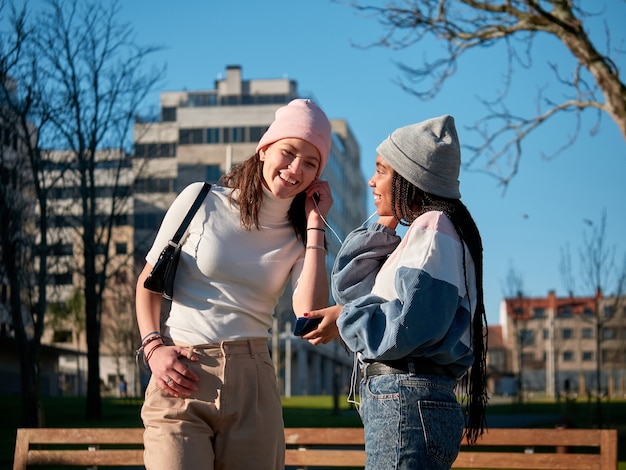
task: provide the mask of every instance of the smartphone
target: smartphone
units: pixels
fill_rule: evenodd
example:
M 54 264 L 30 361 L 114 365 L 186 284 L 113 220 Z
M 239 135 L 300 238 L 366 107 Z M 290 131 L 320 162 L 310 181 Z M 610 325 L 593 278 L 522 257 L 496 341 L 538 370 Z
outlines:
M 319 324 L 322 321 L 323 317 L 311 318 L 311 319 L 303 317 L 299 317 L 296 321 L 293 334 L 296 336 L 302 336 L 314 330 Z

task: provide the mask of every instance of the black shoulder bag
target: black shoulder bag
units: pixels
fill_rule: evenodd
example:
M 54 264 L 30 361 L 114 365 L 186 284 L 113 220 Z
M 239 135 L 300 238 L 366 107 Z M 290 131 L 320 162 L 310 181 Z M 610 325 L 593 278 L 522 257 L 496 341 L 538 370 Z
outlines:
M 161 253 L 151 272 L 144 282 L 144 287 L 149 290 L 161 294 L 166 300 L 172 300 L 173 294 L 173 289 L 177 266 L 180 258 L 181 244 L 181 239 L 194 216 L 210 189 L 211 185 L 205 182 L 203 187 L 172 239 L 168 243 Z

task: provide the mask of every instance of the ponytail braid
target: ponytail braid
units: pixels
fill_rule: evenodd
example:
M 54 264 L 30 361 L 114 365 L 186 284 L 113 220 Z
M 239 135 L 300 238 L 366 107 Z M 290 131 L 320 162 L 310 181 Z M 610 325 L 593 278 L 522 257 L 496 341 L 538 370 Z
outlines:
M 466 438 L 469 444 L 473 444 L 486 428 L 486 419 L 485 415 L 488 399 L 486 373 L 487 335 L 487 322 L 484 304 L 483 281 L 483 247 L 479 231 L 471 215 L 465 205 L 459 200 L 440 197 L 424 191 L 409 182 L 395 171 L 392 183 L 392 213 L 401 225 L 409 226 L 418 216 L 431 211 L 441 211 L 450 219 L 462 243 L 466 245 L 474 262 L 477 294 L 475 311 L 470 324 L 471 347 L 473 351 L 473 362 L 466 385 L 468 423 L 466 427 Z M 468 293 L 465 253 L 463 248 L 463 266 L 466 289 Z

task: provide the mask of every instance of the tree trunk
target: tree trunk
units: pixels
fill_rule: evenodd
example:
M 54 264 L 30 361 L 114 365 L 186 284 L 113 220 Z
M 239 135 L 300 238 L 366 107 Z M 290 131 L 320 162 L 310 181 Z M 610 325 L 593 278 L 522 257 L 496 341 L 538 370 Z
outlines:
M 22 426 L 30 428 L 36 428 L 44 425 L 41 414 L 42 410 L 40 401 L 38 357 L 32 344 L 28 344 L 18 349 L 21 351 L 20 358 L 21 387 L 22 407 Z
M 36 335 L 33 339 L 28 338 L 26 331 L 22 314 L 23 310 L 23 305 L 21 300 L 22 284 L 18 273 L 16 252 L 20 249 L 10 236 L 8 241 L 3 235 L 3 246 L 7 248 L 3 253 L 7 277 L 10 284 L 10 307 L 15 334 L 17 352 L 20 359 L 20 369 L 21 375 L 20 379 L 22 403 L 22 422 L 25 427 L 39 427 L 41 424 L 39 420 L 40 416 L 39 391 L 39 349 L 38 344 L 40 337 Z
M 85 308 L 86 320 L 86 331 L 88 362 L 88 370 L 86 412 L 86 418 L 89 420 L 96 420 L 101 418 L 102 414 L 99 366 L 100 352 L 99 354 L 100 338 L 99 303 L 96 298 L 95 278 L 95 274 L 86 270 Z

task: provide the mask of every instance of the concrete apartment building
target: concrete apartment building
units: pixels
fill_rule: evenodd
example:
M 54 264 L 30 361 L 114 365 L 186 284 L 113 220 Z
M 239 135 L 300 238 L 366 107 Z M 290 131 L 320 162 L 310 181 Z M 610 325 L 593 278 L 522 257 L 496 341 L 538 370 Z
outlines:
M 136 123 L 134 127 L 135 159 L 134 166 L 137 180 L 134 186 L 134 204 L 136 261 L 138 267 L 143 266 L 145 254 L 151 245 L 164 213 L 178 193 L 190 183 L 203 180 L 214 183 L 233 166 L 254 155 L 258 141 L 272 121 L 276 110 L 296 98 L 310 98 L 324 109 L 324 103 L 320 103 L 313 97 L 299 95 L 296 81 L 286 78 L 244 80 L 241 66 L 227 66 L 224 76 L 218 77 L 212 89 L 192 91 L 171 91 L 160 93 L 160 118 Z M 331 393 L 335 365 L 340 369 L 340 383 L 348 385 L 352 362 L 351 357 L 336 344 L 315 348 L 290 334 L 294 316 L 289 302 L 290 292 L 286 292 L 277 309 L 272 348 L 284 393 L 303 394 Z M 333 232 L 342 240 L 346 234 L 366 220 L 367 186 L 361 171 L 359 146 L 346 121 L 329 116 L 333 134 L 329 161 L 321 177 L 329 182 L 333 192 L 334 204 L 326 219 L 333 230 L 327 230 L 329 251 L 326 261 L 329 273 L 340 242 Z
M 595 396 L 599 385 L 603 395 L 624 397 L 626 392 L 626 298 L 604 297 L 600 291 L 594 297 L 557 297 L 552 290 L 547 297 L 539 298 L 522 297 L 507 298 L 502 301 L 500 315 L 502 336 L 506 349 L 510 352 L 508 368 L 516 378 L 517 383 L 520 379 L 523 393 L 545 393 L 551 397 L 568 395 Z

